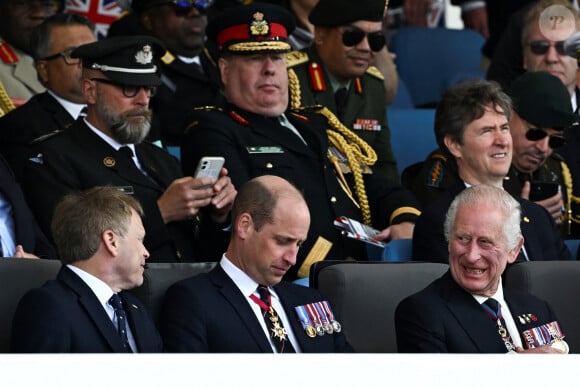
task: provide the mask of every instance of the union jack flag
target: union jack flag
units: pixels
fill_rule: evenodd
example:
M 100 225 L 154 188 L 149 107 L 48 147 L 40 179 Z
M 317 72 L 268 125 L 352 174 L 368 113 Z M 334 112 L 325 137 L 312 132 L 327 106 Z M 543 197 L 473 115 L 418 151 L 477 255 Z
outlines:
M 92 21 L 95 25 L 95 32 L 98 39 L 102 39 L 106 37 L 109 26 L 114 21 L 121 15 L 122 10 L 116 2 L 115 0 L 66 0 L 65 7 L 66 11 L 83 15 Z

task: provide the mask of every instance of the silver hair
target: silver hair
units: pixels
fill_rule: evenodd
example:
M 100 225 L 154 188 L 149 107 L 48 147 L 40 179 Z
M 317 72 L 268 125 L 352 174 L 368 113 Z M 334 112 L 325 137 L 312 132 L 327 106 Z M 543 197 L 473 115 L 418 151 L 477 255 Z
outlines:
M 484 184 L 480 184 L 466 189 L 456 196 L 448 209 L 444 225 L 444 232 L 446 240 L 449 241 L 455 226 L 457 212 L 460 207 L 481 204 L 493 205 L 504 214 L 503 225 L 502 229 L 508 249 L 511 250 L 517 246 L 522 236 L 520 227 L 521 217 L 521 205 L 508 193 L 500 188 Z

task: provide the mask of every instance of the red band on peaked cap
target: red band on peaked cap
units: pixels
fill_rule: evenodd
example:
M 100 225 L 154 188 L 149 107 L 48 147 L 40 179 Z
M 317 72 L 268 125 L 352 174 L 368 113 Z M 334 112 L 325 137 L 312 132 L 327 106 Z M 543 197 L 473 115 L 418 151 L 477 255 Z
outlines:
M 269 23 L 270 31 L 269 35 L 251 35 L 250 33 L 248 24 L 242 24 L 226 28 L 218 33 L 217 40 L 218 46 L 220 49 L 226 44 L 231 41 L 256 41 L 271 40 L 277 38 L 283 38 L 285 41 L 288 37 L 286 27 L 280 23 Z

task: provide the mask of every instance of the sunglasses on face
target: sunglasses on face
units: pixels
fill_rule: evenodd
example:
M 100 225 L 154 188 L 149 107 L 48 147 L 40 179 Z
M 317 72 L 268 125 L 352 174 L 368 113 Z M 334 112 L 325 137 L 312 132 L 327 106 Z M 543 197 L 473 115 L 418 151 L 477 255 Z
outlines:
M 528 44 L 532 53 L 536 55 L 542 55 L 546 54 L 551 46 L 555 46 L 554 47 L 556 51 L 559 55 L 566 55 L 564 47 L 564 41 L 560 41 L 553 43 L 548 41 L 540 40 L 538 41 L 533 41 Z
M 124 96 L 128 98 L 132 98 L 136 96 L 142 88 L 146 91 L 148 97 L 152 97 L 156 94 L 157 90 L 157 86 L 138 86 L 128 85 L 113 81 L 109 79 L 97 78 L 91 78 L 91 80 L 97 82 L 115 86 L 121 89 Z
M 205 14 L 207 11 L 213 4 L 215 0 L 174 0 L 163 3 L 158 4 L 159 6 L 164 5 L 173 5 L 176 16 L 185 16 L 189 14 L 193 8 L 196 8 L 201 14 Z
M 381 50 L 385 46 L 386 42 L 385 36 L 382 31 L 373 32 L 368 34 L 360 28 L 353 26 L 351 26 L 343 32 L 342 37 L 342 43 L 347 47 L 351 47 L 356 45 L 360 43 L 366 37 L 368 41 L 370 49 L 376 52 Z
M 72 52 L 76 48 L 69 48 L 67 49 L 52 55 L 42 58 L 38 59 L 41 60 L 47 61 L 57 59 L 62 57 L 66 64 L 69 65 L 77 65 L 81 63 L 81 59 L 79 58 L 73 58 L 70 56 Z
M 526 138 L 530 141 L 536 141 L 544 139 L 547 136 L 549 136 L 549 140 L 548 144 L 550 148 L 555 149 L 560 147 L 566 143 L 564 137 L 558 134 L 552 134 L 550 135 L 545 131 L 539 128 L 530 128 L 526 133 Z

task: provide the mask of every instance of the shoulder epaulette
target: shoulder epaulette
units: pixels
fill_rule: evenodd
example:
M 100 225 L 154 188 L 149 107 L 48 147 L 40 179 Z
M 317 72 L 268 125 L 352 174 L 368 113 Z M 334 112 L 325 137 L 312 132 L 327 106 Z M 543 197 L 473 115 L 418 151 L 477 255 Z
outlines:
M 42 142 L 59 134 L 65 132 L 62 130 L 55 130 L 55 131 L 42 135 L 36 138 L 30 142 L 30 145 L 34 145 Z
M 223 112 L 223 109 L 219 107 L 210 105 L 205 105 L 207 106 L 202 106 L 194 107 L 193 110 L 196 111 L 205 111 L 209 112 L 212 111 Z M 194 120 L 189 124 L 185 127 L 184 133 L 188 133 L 190 129 L 198 125 L 199 121 L 198 120 Z
M 314 104 L 316 105 L 310 105 L 302 106 L 295 108 L 292 109 L 293 114 L 294 113 L 309 112 L 317 112 L 321 110 L 324 106 L 319 104 Z
M 202 106 L 194 107 L 194 111 L 223 111 L 223 109 L 219 107 L 211 105 L 204 105 L 206 106 Z
M 292 67 L 303 63 L 308 62 L 309 58 L 307 53 L 300 51 L 293 51 L 286 54 L 287 68 Z
M 12 48 L 7 42 L 1 41 L 0 44 L 0 58 L 4 63 L 9 64 L 16 63 L 19 59 L 15 52 L 14 52 Z
M 384 76 L 380 71 L 379 69 L 374 66 L 369 66 L 365 72 L 372 76 L 381 80 L 384 80 Z
M 162 57 L 161 58 L 164 64 L 168 65 L 172 63 L 175 59 L 175 57 L 170 51 L 166 51 L 165 55 Z

